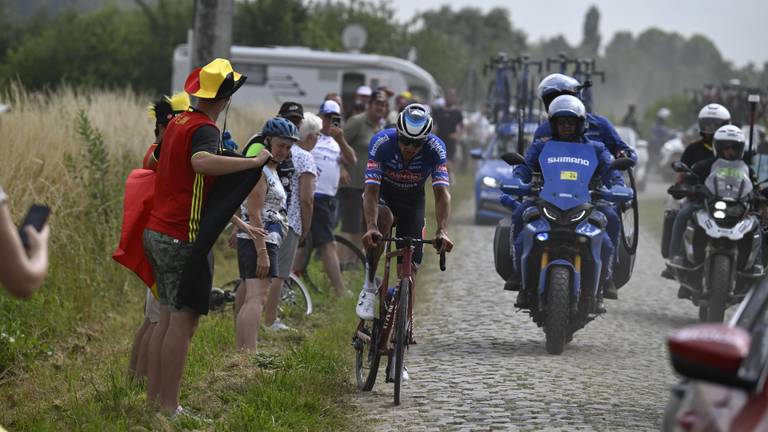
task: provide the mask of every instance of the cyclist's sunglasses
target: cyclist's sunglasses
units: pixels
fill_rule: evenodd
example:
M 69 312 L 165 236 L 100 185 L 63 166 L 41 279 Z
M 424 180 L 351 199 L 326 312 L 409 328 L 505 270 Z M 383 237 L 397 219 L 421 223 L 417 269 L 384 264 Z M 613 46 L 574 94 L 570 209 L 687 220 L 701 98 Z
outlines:
M 423 139 L 416 139 L 399 135 L 398 138 L 398 143 L 402 144 L 407 147 L 407 146 L 411 146 L 415 148 L 419 148 L 424 144 L 425 140 Z

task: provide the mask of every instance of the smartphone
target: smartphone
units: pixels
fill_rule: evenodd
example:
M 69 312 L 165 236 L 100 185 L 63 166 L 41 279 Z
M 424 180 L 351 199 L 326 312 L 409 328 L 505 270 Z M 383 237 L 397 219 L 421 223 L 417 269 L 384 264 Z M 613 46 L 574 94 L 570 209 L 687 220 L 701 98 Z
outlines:
M 341 117 L 337 116 L 335 116 L 331 118 L 331 125 L 338 128 L 339 127 L 341 127 L 341 121 L 342 121 Z
M 25 248 L 29 246 L 27 234 L 23 229 L 28 225 L 33 226 L 38 232 L 42 230 L 47 221 L 50 212 L 50 208 L 47 205 L 33 204 L 29 209 L 19 228 L 19 234 L 21 241 Z

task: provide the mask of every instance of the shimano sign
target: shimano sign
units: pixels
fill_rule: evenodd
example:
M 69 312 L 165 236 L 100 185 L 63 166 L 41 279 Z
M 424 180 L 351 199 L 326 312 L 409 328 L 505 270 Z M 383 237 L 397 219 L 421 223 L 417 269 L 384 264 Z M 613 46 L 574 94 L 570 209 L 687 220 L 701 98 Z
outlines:
M 586 166 L 590 166 L 590 161 L 585 159 L 573 157 L 563 156 L 557 157 L 548 157 L 546 162 L 550 164 L 559 163 L 569 163 L 581 165 Z

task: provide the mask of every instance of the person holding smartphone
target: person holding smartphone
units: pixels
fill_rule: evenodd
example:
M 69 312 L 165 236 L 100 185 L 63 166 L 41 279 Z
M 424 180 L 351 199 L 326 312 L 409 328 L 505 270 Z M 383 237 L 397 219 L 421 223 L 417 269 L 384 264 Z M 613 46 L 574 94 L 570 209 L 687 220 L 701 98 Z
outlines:
M 8 197 L 0 185 L 0 254 L 3 258 L 0 262 L 0 284 L 12 295 L 19 298 L 28 298 L 38 289 L 46 277 L 48 268 L 48 250 L 49 228 L 45 221 L 47 214 L 47 208 L 44 215 L 41 214 L 39 219 L 40 223 L 22 224 L 21 230 L 26 234 L 27 244 L 23 245 L 19 233 L 12 221 L 7 202 Z M 24 221 L 33 221 L 35 215 L 30 212 L 29 217 Z
M 337 295 L 341 296 L 345 291 L 341 277 L 338 257 L 333 232 L 337 223 L 337 193 L 340 181 L 344 184 L 349 184 L 348 173 L 346 182 L 342 175 L 342 163 L 351 166 L 355 165 L 357 161 L 355 153 L 344 137 L 344 133 L 341 127 L 341 109 L 339 104 L 332 100 L 327 100 L 322 103 L 319 113 L 322 121 L 322 127 L 315 146 L 311 152 L 317 167 L 317 176 L 312 218 L 310 232 L 312 243 L 320 252 L 324 267 Z

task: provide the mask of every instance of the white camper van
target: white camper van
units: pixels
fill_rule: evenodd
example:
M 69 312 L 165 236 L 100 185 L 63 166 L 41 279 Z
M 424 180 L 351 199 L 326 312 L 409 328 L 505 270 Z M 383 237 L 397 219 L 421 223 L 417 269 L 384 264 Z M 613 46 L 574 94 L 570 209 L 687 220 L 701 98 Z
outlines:
M 356 89 L 363 84 L 374 88 L 385 85 L 397 93 L 408 90 L 422 101 L 428 103 L 440 95 L 441 91 L 433 77 L 425 70 L 411 62 L 390 56 L 367 54 L 320 51 L 302 47 L 259 47 L 231 46 L 231 59 L 234 69 L 249 76 L 246 82 L 232 102 L 237 105 L 255 105 L 271 109 L 288 100 L 301 103 L 307 111 L 316 111 L 326 94 L 334 92 L 340 94 L 345 106 L 351 106 L 354 100 Z M 173 75 L 172 87 L 174 92 L 182 90 L 190 69 L 188 44 L 178 45 L 174 52 Z

